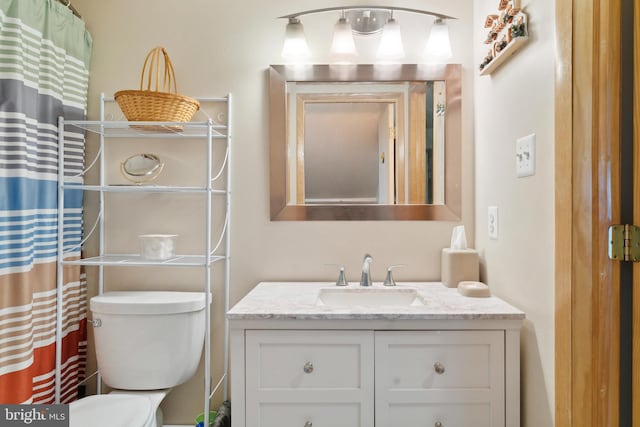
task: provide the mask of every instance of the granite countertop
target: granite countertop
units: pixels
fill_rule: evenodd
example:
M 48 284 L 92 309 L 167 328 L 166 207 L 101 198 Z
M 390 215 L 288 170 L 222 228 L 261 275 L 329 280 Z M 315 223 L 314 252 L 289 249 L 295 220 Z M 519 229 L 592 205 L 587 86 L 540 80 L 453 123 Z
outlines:
M 358 305 L 338 306 L 318 304 L 318 295 L 322 288 L 337 289 L 334 282 L 261 282 L 232 308 L 226 315 L 229 320 L 291 319 L 296 320 L 346 320 L 351 319 L 370 320 L 374 319 L 387 320 L 493 320 L 520 320 L 526 316 L 523 312 L 494 296 L 486 298 L 474 298 L 463 296 L 454 288 L 449 288 L 438 282 L 397 282 L 397 288 L 414 288 L 423 304 L 398 306 L 384 305 Z M 371 288 L 365 288 L 366 291 L 384 291 L 389 289 L 376 282 Z M 342 287 L 338 289 L 361 289 L 358 283 L 350 283 L 348 287 Z

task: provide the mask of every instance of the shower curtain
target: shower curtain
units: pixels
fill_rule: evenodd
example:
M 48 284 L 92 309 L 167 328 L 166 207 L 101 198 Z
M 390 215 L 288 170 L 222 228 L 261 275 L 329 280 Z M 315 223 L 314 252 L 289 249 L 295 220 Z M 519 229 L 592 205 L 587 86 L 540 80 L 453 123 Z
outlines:
M 86 114 L 88 73 L 92 42 L 83 21 L 74 16 L 68 8 L 54 0 L 0 0 L 0 404 L 27 403 L 53 404 L 55 387 L 57 245 L 62 241 L 66 259 L 79 258 L 82 229 L 82 192 L 77 190 L 65 190 L 65 208 L 57 207 L 57 118 L 62 115 L 67 119 L 83 119 Z M 62 329 L 61 404 L 77 398 L 78 383 L 84 375 L 86 347 L 86 286 L 84 277 L 78 266 L 64 266 Z M 81 183 L 84 158 L 84 135 L 66 132 L 65 157 L 67 166 L 72 172 L 64 181 Z M 64 214 L 65 228 L 62 237 L 57 234 L 57 214 Z

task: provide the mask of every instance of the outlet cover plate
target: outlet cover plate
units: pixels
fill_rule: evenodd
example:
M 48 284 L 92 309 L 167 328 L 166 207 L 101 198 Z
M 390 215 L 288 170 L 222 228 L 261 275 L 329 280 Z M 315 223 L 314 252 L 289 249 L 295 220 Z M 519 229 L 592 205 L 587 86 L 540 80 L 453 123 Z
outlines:
M 498 240 L 498 229 L 499 225 L 498 220 L 498 206 L 488 206 L 488 224 L 487 222 L 488 229 L 488 235 L 490 239 L 494 240 Z
M 531 176 L 535 174 L 536 152 L 536 138 L 535 133 L 521 138 L 516 141 L 516 177 L 522 177 Z

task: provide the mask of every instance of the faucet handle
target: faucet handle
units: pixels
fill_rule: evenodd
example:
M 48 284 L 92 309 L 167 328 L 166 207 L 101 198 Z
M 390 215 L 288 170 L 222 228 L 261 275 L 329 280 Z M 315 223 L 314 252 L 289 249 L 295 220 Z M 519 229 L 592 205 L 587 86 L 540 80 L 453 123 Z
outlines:
M 392 270 L 395 268 L 399 267 L 403 267 L 406 265 L 404 264 L 398 264 L 394 265 L 388 266 L 387 273 L 385 280 L 383 284 L 385 286 L 396 286 L 396 283 L 392 275 Z
M 338 266 L 339 268 L 339 274 L 335 284 L 337 285 L 335 286 L 347 286 L 348 284 L 347 280 L 346 279 L 344 266 L 340 264 L 326 264 L 324 265 Z

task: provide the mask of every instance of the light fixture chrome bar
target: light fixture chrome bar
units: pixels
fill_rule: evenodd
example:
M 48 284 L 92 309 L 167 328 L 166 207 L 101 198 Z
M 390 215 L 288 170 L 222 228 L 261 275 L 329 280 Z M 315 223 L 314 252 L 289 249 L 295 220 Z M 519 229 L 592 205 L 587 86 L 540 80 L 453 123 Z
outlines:
M 416 9 L 393 6 L 386 6 L 382 5 L 368 6 L 356 5 L 358 6 L 340 6 L 308 10 L 281 16 L 277 19 L 283 19 L 296 18 L 303 15 L 333 11 L 338 11 L 342 10 L 346 11 L 353 10 L 377 10 L 400 11 L 423 14 L 433 16 L 442 19 L 457 19 L 457 18 L 442 14 L 425 10 Z
M 392 17 L 393 11 L 382 9 L 368 9 L 364 10 L 348 10 L 345 14 L 349 23 L 351 24 L 353 33 L 362 35 L 369 35 L 378 33 L 383 30 L 384 26 Z

